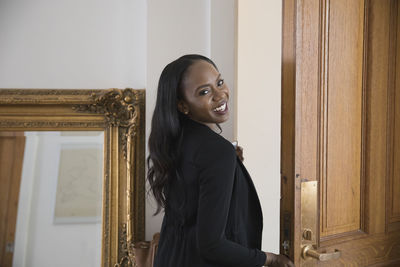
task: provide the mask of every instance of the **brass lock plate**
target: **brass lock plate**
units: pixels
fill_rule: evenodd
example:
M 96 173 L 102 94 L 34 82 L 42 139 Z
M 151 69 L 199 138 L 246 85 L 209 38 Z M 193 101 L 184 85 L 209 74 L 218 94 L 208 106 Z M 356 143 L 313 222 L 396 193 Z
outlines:
M 309 244 L 316 245 L 317 222 L 318 206 L 317 208 L 318 202 L 318 182 L 316 181 L 301 182 L 301 227 L 303 235 L 302 238 L 302 245 Z

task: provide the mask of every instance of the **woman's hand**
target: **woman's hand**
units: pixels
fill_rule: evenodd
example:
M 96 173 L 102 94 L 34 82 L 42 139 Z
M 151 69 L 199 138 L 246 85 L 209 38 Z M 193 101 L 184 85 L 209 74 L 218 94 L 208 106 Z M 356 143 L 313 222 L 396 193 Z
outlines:
M 294 267 L 294 265 L 292 261 L 286 256 L 281 254 L 278 255 L 276 254 L 266 252 L 267 259 L 266 260 L 265 266 L 278 267 Z
M 244 159 L 243 154 L 243 148 L 241 146 L 237 145 L 236 148 L 236 153 L 240 160 L 243 162 Z

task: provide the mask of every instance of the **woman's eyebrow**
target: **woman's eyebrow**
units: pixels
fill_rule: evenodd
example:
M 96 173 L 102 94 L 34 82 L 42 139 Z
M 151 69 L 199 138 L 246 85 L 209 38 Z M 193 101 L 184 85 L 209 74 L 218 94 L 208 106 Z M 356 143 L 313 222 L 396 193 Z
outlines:
M 207 84 L 201 85 L 200 86 L 196 88 L 195 92 L 197 92 L 199 89 L 210 86 L 210 85 L 208 82 Z M 216 79 L 217 82 L 220 78 L 221 76 L 221 74 L 220 72 Z

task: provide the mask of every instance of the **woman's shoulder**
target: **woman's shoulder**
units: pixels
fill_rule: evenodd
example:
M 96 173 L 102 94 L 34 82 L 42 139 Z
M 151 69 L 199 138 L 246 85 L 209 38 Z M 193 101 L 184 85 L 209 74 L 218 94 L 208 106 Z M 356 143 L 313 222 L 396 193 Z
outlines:
M 194 154 L 215 153 L 218 155 L 225 156 L 231 154 L 237 155 L 234 148 L 230 141 L 229 141 L 219 134 L 215 132 L 207 126 L 198 122 L 192 120 L 185 123 L 184 130 L 184 145 L 189 146 Z

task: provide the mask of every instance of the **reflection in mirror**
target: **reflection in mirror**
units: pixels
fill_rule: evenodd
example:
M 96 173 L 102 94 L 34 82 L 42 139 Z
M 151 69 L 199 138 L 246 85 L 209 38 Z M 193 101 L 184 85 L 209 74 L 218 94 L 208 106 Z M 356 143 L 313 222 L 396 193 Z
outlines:
M 88 132 L 0 132 L 0 179 L 2 186 L 0 190 L 0 210 L 5 212 L 0 212 L 0 249 L 3 248 L 2 263 L 7 263 L 3 266 L 25 267 L 68 266 L 101 266 L 102 218 L 103 145 L 104 139 L 103 132 L 90 131 Z

